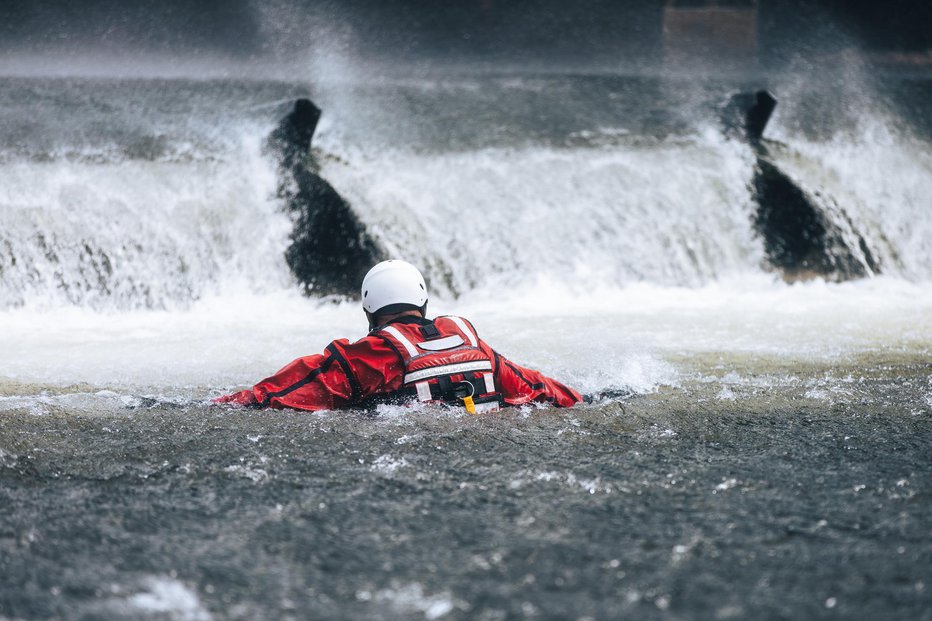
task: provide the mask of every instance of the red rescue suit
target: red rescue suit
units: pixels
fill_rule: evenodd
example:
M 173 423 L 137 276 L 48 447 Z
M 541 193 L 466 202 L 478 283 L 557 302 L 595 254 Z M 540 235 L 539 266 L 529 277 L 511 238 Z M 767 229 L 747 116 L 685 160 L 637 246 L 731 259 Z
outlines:
M 215 402 L 268 407 L 319 410 L 358 406 L 382 400 L 412 400 L 459 403 L 467 396 L 472 398 L 478 412 L 495 409 L 501 405 L 520 405 L 537 401 L 568 407 L 581 401 L 582 397 L 578 392 L 534 370 L 523 368 L 502 357 L 477 336 L 471 324 L 463 318 L 450 316 L 429 320 L 414 316 L 403 316 L 377 328 L 354 344 L 340 338 L 327 346 L 325 353 L 297 359 L 271 377 L 261 381 L 252 388 L 218 398 Z

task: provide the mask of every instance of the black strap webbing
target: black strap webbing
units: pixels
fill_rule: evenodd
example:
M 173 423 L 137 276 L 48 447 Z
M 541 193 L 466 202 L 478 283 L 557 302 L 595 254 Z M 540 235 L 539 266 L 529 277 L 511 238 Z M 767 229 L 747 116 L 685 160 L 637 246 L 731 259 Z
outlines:
M 432 323 L 428 324 L 420 327 L 420 331 L 424 338 L 428 340 L 434 339 L 440 336 L 439 329 Z
M 330 352 L 332 357 L 337 360 L 348 380 L 351 390 L 351 401 L 356 402 L 361 398 L 362 394 L 361 386 L 346 358 L 342 354 L 332 343 L 325 348 Z
M 263 407 L 268 407 L 272 399 L 284 396 L 306 385 L 314 380 L 319 375 L 327 370 L 334 361 L 334 357 L 332 353 L 322 361 L 320 366 L 310 371 L 307 376 L 291 385 L 281 390 L 275 392 L 267 393 L 260 405 Z

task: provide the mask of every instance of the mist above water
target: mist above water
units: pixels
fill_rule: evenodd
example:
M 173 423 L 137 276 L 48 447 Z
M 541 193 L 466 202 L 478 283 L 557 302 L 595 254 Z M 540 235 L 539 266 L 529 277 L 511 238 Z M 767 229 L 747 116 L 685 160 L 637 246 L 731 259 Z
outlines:
M 369 75 L 504 71 L 656 72 L 667 69 L 665 11 L 676 9 L 663 2 L 621 2 L 598 0 L 577 5 L 551 0 L 530 3 L 490 1 L 439 4 L 422 0 L 276 0 L 260 2 L 253 0 L 190 2 L 174 0 L 152 4 L 93 0 L 76 4 L 62 0 L 41 0 L 33 2 L 9 2 L 0 7 L 0 72 L 17 74 L 96 75 L 306 79 L 333 72 L 336 61 L 346 64 L 335 73 L 368 71 Z M 700 41 L 691 57 L 690 72 L 718 73 L 726 66 L 772 71 L 835 65 L 839 57 L 852 50 L 869 53 L 923 54 L 932 44 L 925 25 L 932 17 L 927 4 L 898 0 L 881 5 L 865 0 L 755 2 L 755 46 L 736 53 L 747 59 L 721 58 Z

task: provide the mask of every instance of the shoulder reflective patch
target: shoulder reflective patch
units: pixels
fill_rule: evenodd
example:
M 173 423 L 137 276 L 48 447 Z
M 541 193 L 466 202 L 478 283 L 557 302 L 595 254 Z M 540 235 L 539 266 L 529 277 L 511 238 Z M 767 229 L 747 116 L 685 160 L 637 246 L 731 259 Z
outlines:
M 432 399 L 431 391 L 428 382 L 424 381 L 416 383 L 416 388 L 419 401 L 424 402 L 431 401 Z
M 458 327 L 466 336 L 473 347 L 477 347 L 477 342 L 476 335 L 472 331 L 467 325 L 465 321 L 461 317 L 451 315 L 446 317 L 454 322 Z
M 389 333 L 397 339 L 404 347 L 409 355 L 409 356 L 413 357 L 418 355 L 418 351 L 414 346 L 398 329 L 393 326 L 387 326 L 382 330 Z
M 464 340 L 458 335 L 453 335 L 451 336 L 434 340 L 417 343 L 417 346 L 421 349 L 428 351 L 440 351 L 449 349 L 464 344 Z
M 408 384 L 435 377 L 472 371 L 491 370 L 491 362 L 487 360 L 483 361 L 478 361 L 450 364 L 427 368 L 409 373 L 405 376 L 404 383 Z

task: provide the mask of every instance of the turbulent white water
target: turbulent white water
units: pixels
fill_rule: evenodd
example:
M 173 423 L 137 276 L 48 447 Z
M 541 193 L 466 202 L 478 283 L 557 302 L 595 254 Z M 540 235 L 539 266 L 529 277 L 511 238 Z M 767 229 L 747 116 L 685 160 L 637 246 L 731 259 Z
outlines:
M 747 184 L 754 163 L 747 149 L 712 135 L 706 141 L 607 149 L 497 149 L 437 155 L 387 152 L 326 163 L 321 172 L 352 203 L 373 234 L 392 254 L 406 256 L 424 268 L 438 286 L 461 292 L 488 287 L 513 287 L 536 277 L 575 285 L 610 284 L 622 286 L 637 282 L 696 287 L 723 276 L 758 271 L 764 256 L 751 227 L 751 200 Z
M 899 136 L 878 119 L 868 119 L 858 134 L 825 142 L 818 142 L 790 137 L 792 148 L 778 149 L 776 160 L 784 171 L 805 187 L 814 189 L 829 218 L 842 230 L 850 233 L 855 229 L 864 237 L 873 255 L 879 259 L 883 272 L 901 276 L 914 281 L 929 281 L 932 277 L 932 154 L 927 143 Z M 848 243 L 853 248 L 857 248 L 857 242 L 849 236 Z
M 46 305 L 64 303 L 101 308 L 162 307 L 192 301 L 213 290 L 283 288 L 290 281 L 280 253 L 291 226 L 272 196 L 275 182 L 273 165 L 260 155 L 257 138 L 221 159 L 198 161 L 88 161 L 12 162 L 0 163 L 4 183 L 0 187 L 0 269 L 0 299 L 5 307 Z
M 883 276 L 840 285 L 819 281 L 787 285 L 765 265 L 763 245 L 753 228 L 750 186 L 754 162 L 750 149 L 708 129 L 673 137 L 627 140 L 621 128 L 594 128 L 587 144 L 493 144 L 474 148 L 426 149 L 359 144 L 329 129 L 326 121 L 317 144 L 325 151 L 322 173 L 353 206 L 371 234 L 394 255 L 421 265 L 433 287 L 432 313 L 464 313 L 501 353 L 567 381 L 589 393 L 615 387 L 646 391 L 679 382 L 691 358 L 735 366 L 735 360 L 833 361 L 889 353 L 926 356 L 932 348 L 932 162 L 923 144 L 883 132 L 819 143 L 779 134 L 792 147 L 775 155 L 780 167 L 821 200 L 840 228 L 857 229 L 880 259 Z M 282 259 L 291 225 L 275 195 L 274 167 L 259 146 L 272 121 L 224 125 L 222 148 L 180 150 L 176 142 L 167 153 L 128 157 L 99 151 L 0 159 L 0 347 L 1 408 L 27 401 L 52 408 L 59 392 L 96 395 L 92 403 L 133 393 L 198 399 L 259 380 L 299 355 L 319 352 L 334 337 L 362 337 L 365 323 L 356 304 L 301 297 Z
M 929 355 L 932 345 L 932 290 L 900 280 L 881 278 L 838 285 L 814 282 L 789 286 L 763 276 L 690 288 L 647 285 L 589 290 L 587 294 L 548 282 L 535 282 L 505 293 L 486 289 L 456 301 L 433 299 L 433 313 L 457 312 L 471 318 L 482 336 L 505 356 L 543 370 L 592 393 L 612 387 L 649 391 L 661 385 L 676 385 L 683 379 L 681 363 L 693 359 L 707 361 L 728 370 L 754 360 L 817 363 L 855 360 L 858 356 L 900 354 Z M 7 352 L 0 375 L 30 392 L 80 385 L 68 390 L 97 392 L 105 389 L 125 393 L 200 398 L 259 380 L 298 356 L 320 352 L 333 337 L 359 338 L 365 334 L 365 319 L 355 303 L 318 303 L 291 291 L 265 295 L 237 294 L 206 297 L 185 311 L 136 311 L 103 313 L 84 308 L 62 308 L 38 312 L 21 309 L 4 312 L 0 338 Z

